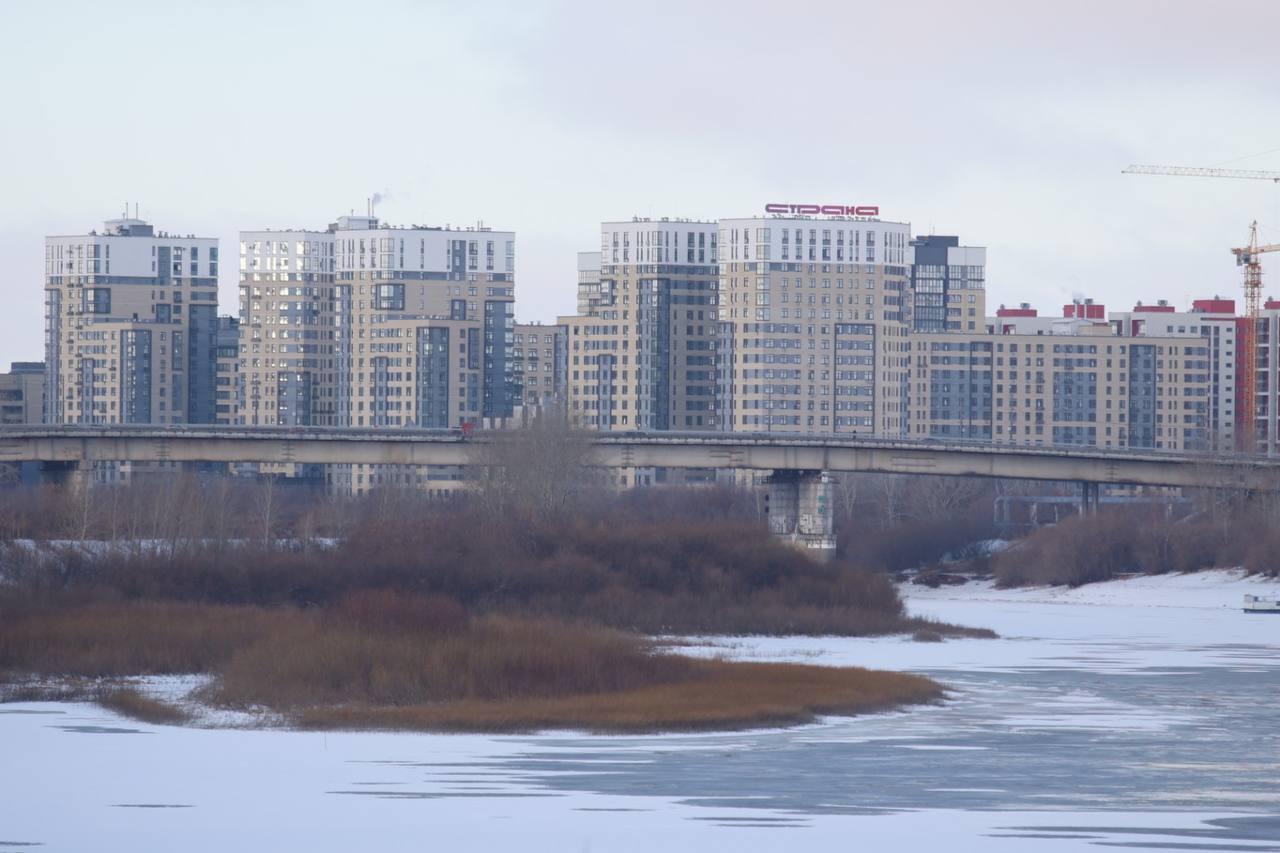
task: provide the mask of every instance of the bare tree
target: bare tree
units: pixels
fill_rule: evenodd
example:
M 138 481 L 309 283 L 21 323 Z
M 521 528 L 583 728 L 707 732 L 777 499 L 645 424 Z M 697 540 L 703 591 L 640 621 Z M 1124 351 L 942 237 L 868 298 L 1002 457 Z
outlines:
M 479 500 L 487 510 L 497 513 L 513 513 L 534 518 L 553 518 L 581 505 L 601 479 L 592 467 L 592 451 L 587 433 L 573 429 L 562 416 L 543 413 L 523 429 L 487 434 L 474 450 L 473 459 L 479 471 L 476 489 Z
M 915 477 L 916 482 L 912 486 L 912 501 L 919 516 L 935 518 L 948 515 L 969 504 L 981 494 L 983 487 L 975 478 L 967 477 L 935 476 Z
M 854 515 L 858 496 L 858 480 L 856 475 L 851 472 L 841 472 L 835 479 L 834 485 L 835 505 L 835 512 L 840 517 L 849 518 Z
M 254 507 L 264 548 L 270 549 L 273 545 L 275 529 L 277 496 L 276 492 L 277 488 L 274 476 L 268 475 L 258 481 L 254 496 Z
M 92 472 L 76 477 L 74 506 L 76 527 L 76 537 L 80 542 L 89 539 L 91 530 L 96 514 L 95 488 Z
M 906 485 L 904 481 L 905 475 L 885 474 L 877 478 L 881 500 L 882 517 L 881 522 L 883 527 L 891 527 L 902 521 L 905 516 Z

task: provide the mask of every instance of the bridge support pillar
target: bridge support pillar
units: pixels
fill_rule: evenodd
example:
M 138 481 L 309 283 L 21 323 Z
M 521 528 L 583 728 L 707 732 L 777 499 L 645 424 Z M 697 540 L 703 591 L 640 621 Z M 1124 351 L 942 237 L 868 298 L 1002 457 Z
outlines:
M 768 478 L 767 513 L 770 532 L 773 536 L 798 548 L 818 560 L 825 561 L 834 557 L 836 543 L 831 512 L 833 504 L 833 480 L 827 472 L 806 470 L 777 470 Z
M 1079 486 L 1080 491 L 1078 513 L 1082 516 L 1091 516 L 1097 514 L 1099 504 L 1100 484 L 1086 481 L 1080 481 Z

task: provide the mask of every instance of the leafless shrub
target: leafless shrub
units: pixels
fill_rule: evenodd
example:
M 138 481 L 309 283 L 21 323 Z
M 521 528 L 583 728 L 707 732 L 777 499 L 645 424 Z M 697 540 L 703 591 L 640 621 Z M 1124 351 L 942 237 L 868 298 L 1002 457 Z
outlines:
M 187 722 L 191 715 L 183 709 L 156 699 L 146 696 L 134 687 L 122 685 L 111 685 L 100 688 L 93 697 L 95 702 L 103 707 L 133 719 L 155 724 L 177 725 Z

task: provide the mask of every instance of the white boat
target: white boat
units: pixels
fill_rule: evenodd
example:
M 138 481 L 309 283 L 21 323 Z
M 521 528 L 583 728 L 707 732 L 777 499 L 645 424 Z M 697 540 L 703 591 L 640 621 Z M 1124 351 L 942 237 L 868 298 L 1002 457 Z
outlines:
M 1244 597 L 1243 609 L 1245 613 L 1280 613 L 1280 601 L 1275 597 L 1265 597 L 1246 594 Z

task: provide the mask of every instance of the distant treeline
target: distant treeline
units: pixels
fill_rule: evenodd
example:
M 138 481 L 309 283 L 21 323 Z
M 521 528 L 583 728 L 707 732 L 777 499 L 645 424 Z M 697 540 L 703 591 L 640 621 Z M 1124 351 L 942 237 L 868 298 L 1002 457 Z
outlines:
M 159 600 L 233 605 L 327 607 L 363 590 L 383 590 L 453 602 L 471 615 L 502 614 L 586 622 L 650 634 L 688 633 L 861 634 L 914 630 L 888 577 L 862 568 L 845 555 L 825 565 L 771 538 L 759 517 L 750 491 L 718 488 L 647 490 L 598 495 L 589 510 L 549 514 L 495 511 L 485 500 L 432 500 L 411 491 L 343 502 L 340 519 L 313 525 L 308 515 L 338 511 L 335 503 L 316 493 L 274 497 L 280 516 L 271 536 L 252 536 L 252 509 L 266 485 L 245 486 L 233 495 L 222 494 L 223 484 L 194 481 L 97 489 L 94 500 L 115 501 L 121 527 L 138 535 L 115 542 L 11 543 L 0 556 L 0 607 L 23 607 L 72 601 Z M 210 489 L 208 513 L 182 508 Z M 299 534 L 309 530 L 338 536 L 324 540 Z M 38 499 L 24 505 L 39 510 Z

